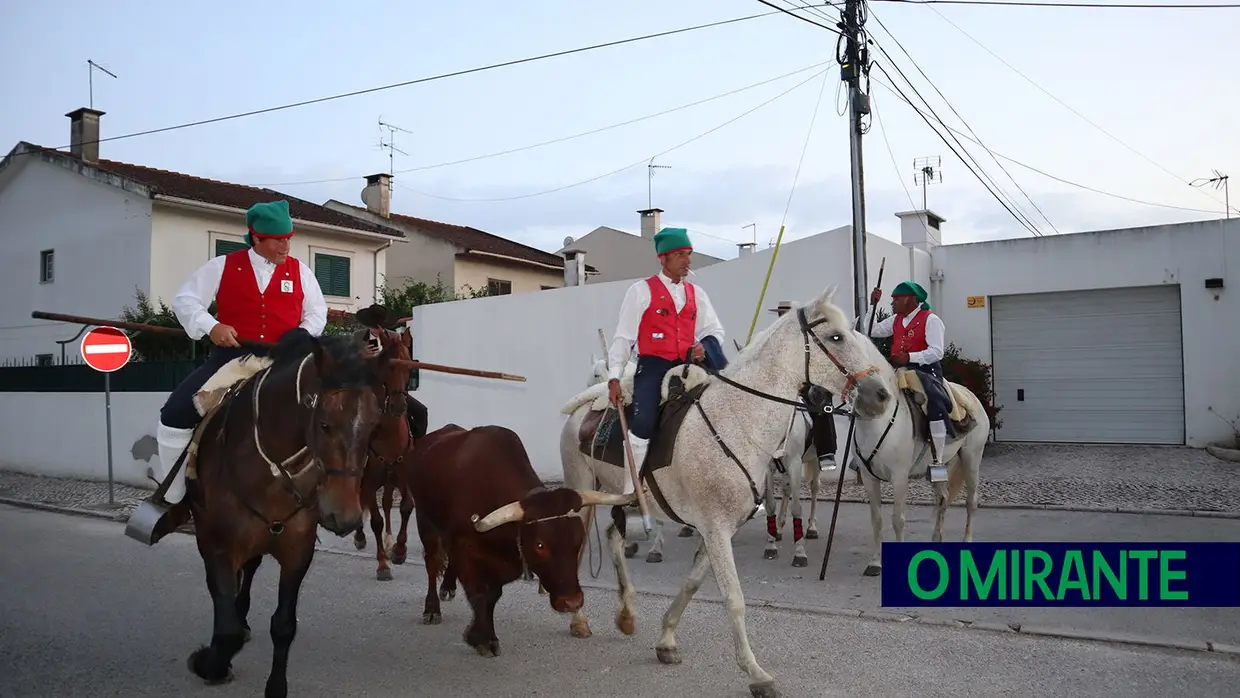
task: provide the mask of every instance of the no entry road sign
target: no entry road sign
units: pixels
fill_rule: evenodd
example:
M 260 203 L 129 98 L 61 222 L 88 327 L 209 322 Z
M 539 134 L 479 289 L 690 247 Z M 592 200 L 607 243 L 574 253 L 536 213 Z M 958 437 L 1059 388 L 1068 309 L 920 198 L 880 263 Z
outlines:
M 97 327 L 86 333 L 81 342 L 81 353 L 86 364 L 97 371 L 108 373 L 118 370 L 127 364 L 132 355 L 132 346 L 128 337 L 119 329 L 112 327 Z

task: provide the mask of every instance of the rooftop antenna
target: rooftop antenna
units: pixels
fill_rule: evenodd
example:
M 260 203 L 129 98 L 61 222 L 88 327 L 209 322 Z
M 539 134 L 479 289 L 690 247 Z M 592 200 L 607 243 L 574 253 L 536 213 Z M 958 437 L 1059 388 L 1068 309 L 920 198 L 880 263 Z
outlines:
M 653 208 L 652 203 L 652 185 L 651 185 L 656 169 L 670 169 L 672 166 L 654 165 L 653 162 L 655 158 L 653 156 L 648 163 L 648 209 Z
M 88 74 L 89 96 L 89 107 L 93 110 L 93 76 L 95 69 L 101 70 L 102 71 L 115 79 L 119 79 L 116 75 L 106 68 L 96 63 L 92 60 L 88 58 Z
M 400 149 L 395 146 L 395 132 L 399 131 L 413 135 L 412 132 L 395 125 L 384 122 L 380 116 L 378 123 L 381 129 L 387 129 L 389 134 L 387 142 L 385 143 L 381 135 L 379 144 L 381 149 L 386 148 L 389 152 L 389 190 L 393 186 L 392 181 L 394 178 L 394 154 L 399 153 L 408 157 L 408 153 Z
M 914 160 L 914 178 L 915 184 L 920 184 L 923 191 L 923 210 L 928 210 L 927 197 L 927 184 L 934 182 L 942 183 L 941 164 L 940 156 L 919 157 Z
M 1229 220 L 1231 209 L 1229 199 L 1229 175 L 1221 174 L 1217 169 L 1213 170 L 1215 176 L 1211 178 L 1199 178 L 1190 183 L 1191 186 L 1198 187 L 1204 186 L 1210 184 L 1216 189 L 1223 188 L 1225 195 L 1225 208 L 1226 216 Z
M 756 247 L 756 223 L 751 223 L 742 227 L 742 229 L 753 228 L 752 238 L 752 242 Z

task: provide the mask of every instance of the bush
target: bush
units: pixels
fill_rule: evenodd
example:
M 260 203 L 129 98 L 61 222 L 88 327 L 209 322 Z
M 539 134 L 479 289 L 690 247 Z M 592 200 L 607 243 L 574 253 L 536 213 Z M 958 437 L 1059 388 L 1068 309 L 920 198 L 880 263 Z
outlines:
M 942 362 L 944 376 L 947 380 L 965 387 L 975 394 L 983 406 L 991 422 L 992 431 L 1001 428 L 1002 422 L 997 416 L 1002 407 L 993 405 L 994 396 L 992 388 L 992 366 L 986 362 L 961 356 L 959 347 L 949 341 Z M 891 338 L 870 338 L 884 355 L 890 357 Z M 891 316 L 890 312 L 882 308 L 878 308 L 874 322 L 880 322 Z
M 210 340 L 205 337 L 193 343 L 186 334 L 181 336 L 143 332 L 137 332 L 130 337 L 133 348 L 133 361 L 171 361 L 205 357 L 211 344 Z M 157 309 L 146 294 L 140 289 L 136 289 L 136 307 L 125 306 L 122 311 L 120 320 L 183 330 L 182 326 L 170 307 L 160 299 Z M 215 314 L 215 303 L 208 308 L 211 314 Z
M 439 275 L 434 285 L 407 277 L 402 285 L 386 282 L 378 291 L 378 302 L 400 317 L 408 317 L 412 315 L 412 309 L 416 306 L 467 299 L 485 297 L 490 295 L 489 287 L 477 290 L 466 284 L 463 292 L 455 292 L 443 284 Z

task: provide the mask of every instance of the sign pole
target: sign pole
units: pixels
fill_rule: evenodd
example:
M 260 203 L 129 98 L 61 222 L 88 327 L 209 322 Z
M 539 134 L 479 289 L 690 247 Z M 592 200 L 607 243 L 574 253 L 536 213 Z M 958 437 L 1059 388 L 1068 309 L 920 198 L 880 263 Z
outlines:
M 88 366 L 104 375 L 105 418 L 109 507 L 116 507 L 115 495 L 114 466 L 111 411 L 111 374 L 127 365 L 132 356 L 133 348 L 129 337 L 118 328 L 110 326 L 101 326 L 93 329 L 86 333 L 81 342 L 80 349 L 82 357 Z
M 111 409 L 111 401 L 110 380 L 111 372 L 105 372 L 104 377 L 106 424 L 106 433 L 109 506 L 115 505 L 114 490 L 113 451 L 112 442 Z

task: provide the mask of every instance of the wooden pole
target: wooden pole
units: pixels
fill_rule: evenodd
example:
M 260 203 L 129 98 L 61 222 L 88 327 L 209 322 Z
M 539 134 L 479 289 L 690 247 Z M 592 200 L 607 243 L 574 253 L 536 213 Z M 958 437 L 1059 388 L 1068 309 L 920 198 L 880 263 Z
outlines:
M 41 311 L 32 311 L 31 318 L 98 326 L 109 326 L 136 331 L 168 335 L 186 336 L 184 329 L 117 320 L 96 318 L 66 314 L 52 313 Z M 394 359 L 392 363 L 402 367 L 445 373 L 520 382 L 526 382 L 526 378 L 515 374 L 463 368 L 412 360 Z M 275 343 L 253 340 L 238 340 L 245 348 L 268 349 L 273 347 Z

